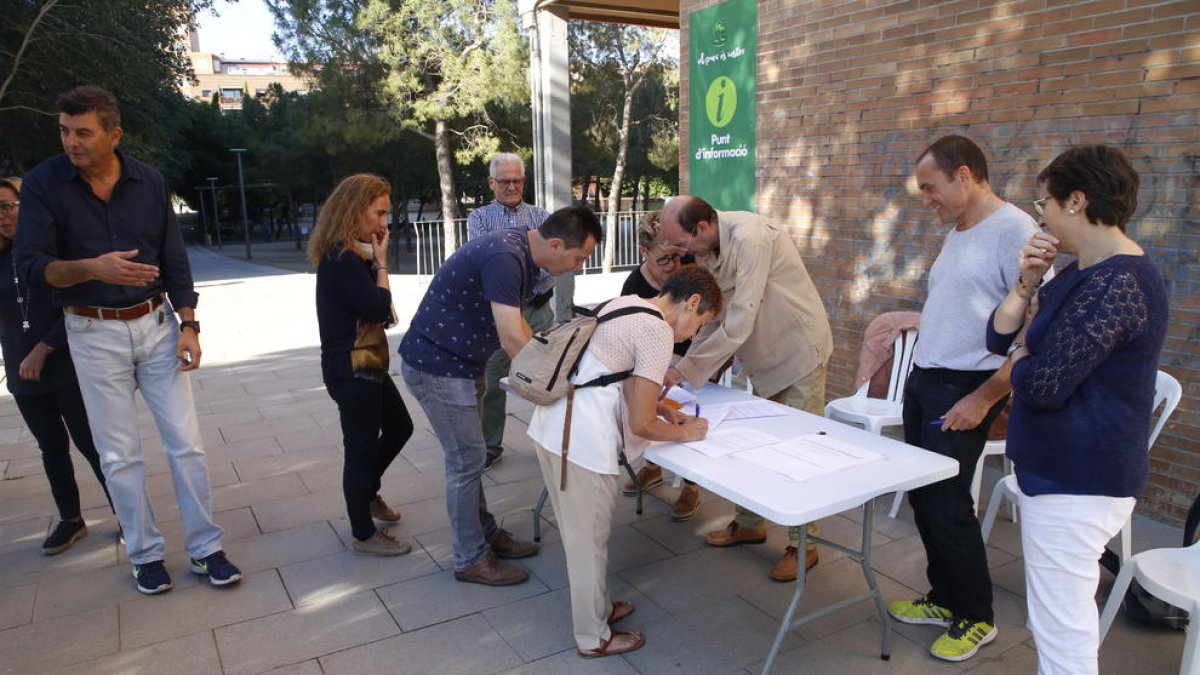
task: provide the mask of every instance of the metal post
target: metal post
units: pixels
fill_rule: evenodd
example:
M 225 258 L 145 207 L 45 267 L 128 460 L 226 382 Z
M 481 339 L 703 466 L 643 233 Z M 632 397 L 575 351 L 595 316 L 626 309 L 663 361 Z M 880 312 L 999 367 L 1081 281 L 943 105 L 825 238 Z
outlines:
M 212 194 L 213 210 L 214 210 L 213 219 L 214 228 L 216 232 L 216 237 L 218 250 L 223 250 L 219 217 L 219 207 L 217 203 L 217 195 L 215 187 L 218 177 L 207 177 L 206 179 L 210 184 Z
M 242 155 L 248 150 L 245 148 L 233 148 L 229 150 L 237 156 L 239 184 L 241 199 L 241 206 L 244 234 L 245 249 L 247 261 L 252 259 L 249 227 L 243 170 Z
M 205 246 L 209 245 L 207 209 L 206 209 L 202 186 L 196 189 L 199 197 L 200 213 L 202 230 L 201 239 Z

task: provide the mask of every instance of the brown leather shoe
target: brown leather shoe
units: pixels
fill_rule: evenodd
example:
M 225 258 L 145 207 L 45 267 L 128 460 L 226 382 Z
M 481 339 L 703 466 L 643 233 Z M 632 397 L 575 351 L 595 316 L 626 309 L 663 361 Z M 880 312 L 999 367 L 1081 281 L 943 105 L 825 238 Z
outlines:
M 699 506 L 700 502 L 700 495 L 698 487 L 693 484 L 685 484 L 672 508 L 671 517 L 672 521 L 684 521 L 690 518 L 695 513 Z
M 372 537 L 366 540 L 353 539 L 351 543 L 352 550 L 359 555 L 378 556 L 396 556 L 408 554 L 412 549 L 412 545 L 408 542 L 399 540 L 383 530 L 376 530 Z
M 494 586 L 502 586 L 519 584 L 527 581 L 529 577 L 528 572 L 517 566 L 505 563 L 499 560 L 491 553 L 487 553 L 474 565 L 464 570 L 454 572 L 455 579 L 459 581 Z
M 637 473 L 637 479 L 641 486 L 643 491 L 648 490 L 663 484 L 662 469 L 657 465 L 650 463 L 646 463 Z M 626 496 L 636 496 L 638 490 L 632 480 L 627 480 L 622 487 L 622 493 Z
M 507 531 L 502 529 L 496 537 L 488 543 L 496 557 L 507 559 L 515 559 L 529 557 L 535 555 L 539 549 L 539 545 L 533 542 L 517 540 Z
M 389 507 L 380 495 L 376 495 L 369 504 L 370 516 L 374 519 L 387 522 L 398 522 L 402 517 L 401 513 Z
M 707 533 L 704 541 L 711 546 L 722 547 L 741 544 L 757 544 L 766 542 L 766 528 L 753 529 L 743 528 L 738 525 L 736 521 L 731 521 L 725 528 Z
M 797 577 L 798 567 L 798 552 L 796 547 L 788 546 L 780 560 L 772 567 L 769 576 L 772 580 L 784 582 L 795 581 Z M 818 554 L 816 547 L 807 548 L 805 566 L 806 573 L 819 563 Z

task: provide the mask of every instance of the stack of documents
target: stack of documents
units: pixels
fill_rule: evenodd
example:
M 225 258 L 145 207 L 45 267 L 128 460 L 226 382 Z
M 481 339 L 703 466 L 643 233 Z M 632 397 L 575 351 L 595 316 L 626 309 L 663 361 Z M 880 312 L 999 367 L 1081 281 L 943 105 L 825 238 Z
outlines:
M 701 441 L 688 442 L 684 445 L 709 457 L 717 458 L 727 456 L 775 472 L 797 482 L 883 459 L 882 455 L 836 439 L 822 433 L 813 433 L 782 440 L 756 429 L 741 427 L 736 428 L 722 427 L 713 431 L 710 426 L 710 434 Z

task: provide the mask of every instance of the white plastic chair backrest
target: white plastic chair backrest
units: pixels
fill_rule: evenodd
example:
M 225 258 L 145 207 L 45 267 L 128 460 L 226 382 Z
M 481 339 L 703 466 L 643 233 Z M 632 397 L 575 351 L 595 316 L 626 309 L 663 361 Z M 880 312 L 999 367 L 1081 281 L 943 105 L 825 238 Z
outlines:
M 1157 373 L 1154 400 L 1152 408 L 1152 414 L 1161 404 L 1163 408 L 1149 436 L 1148 447 L 1152 448 L 1159 434 L 1164 427 L 1167 420 L 1180 402 L 1182 394 L 1182 387 L 1178 380 L 1166 372 L 1160 370 Z
M 918 336 L 918 329 L 908 329 L 899 334 L 894 343 L 893 359 L 886 400 L 896 402 L 902 402 L 906 380 L 910 372 L 915 351 L 915 346 Z

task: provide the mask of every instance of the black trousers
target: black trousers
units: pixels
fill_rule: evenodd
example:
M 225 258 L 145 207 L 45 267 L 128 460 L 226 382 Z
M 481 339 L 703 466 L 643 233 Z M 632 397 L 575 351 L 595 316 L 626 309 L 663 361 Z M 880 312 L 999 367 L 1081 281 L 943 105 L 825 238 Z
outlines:
M 105 492 L 111 508 L 111 499 L 108 494 L 98 452 L 94 444 L 78 383 L 73 381 L 59 389 L 48 393 L 14 395 L 14 399 L 23 418 L 41 450 L 44 469 L 61 519 L 72 520 L 81 517 L 80 498 L 70 454 L 71 439 L 88 463 Z
M 991 377 L 994 371 L 959 371 L 944 369 L 925 369 L 914 366 L 906 384 L 903 412 L 906 442 L 954 459 L 960 463 L 958 476 L 908 492 L 909 499 L 928 560 L 927 577 L 931 587 L 929 597 L 935 603 L 952 611 L 955 616 L 994 623 L 993 591 L 985 548 L 970 489 L 975 468 L 987 439 L 987 431 L 1004 406 L 1006 399 L 1002 399 L 989 410 L 979 427 L 966 431 L 945 431 L 933 422 L 943 415 L 959 400 Z
M 382 475 L 397 456 L 413 433 L 413 423 L 396 386 L 390 377 L 385 377 L 381 383 L 357 378 L 339 380 L 327 384 L 327 391 L 338 407 L 343 435 L 344 452 L 343 491 L 353 535 L 359 541 L 369 539 L 376 531 L 369 509 L 371 500 L 379 493 Z

